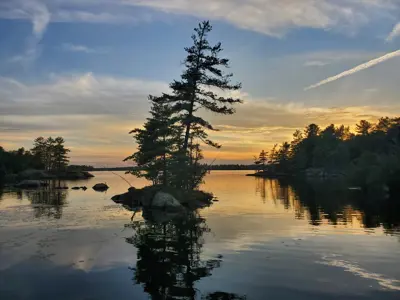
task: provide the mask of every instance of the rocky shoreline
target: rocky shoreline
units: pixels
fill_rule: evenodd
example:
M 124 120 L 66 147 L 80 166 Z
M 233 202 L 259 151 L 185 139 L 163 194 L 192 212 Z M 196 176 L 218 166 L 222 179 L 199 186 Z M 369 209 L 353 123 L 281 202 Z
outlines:
M 96 176 L 86 171 L 49 171 L 32 169 L 28 169 L 21 172 L 17 174 L 9 174 L 5 175 L 3 179 L 4 183 L 9 184 L 17 184 L 25 180 L 82 180 L 92 178 Z
M 210 193 L 197 190 L 187 191 L 171 188 L 160 186 L 149 186 L 141 189 L 137 189 L 133 187 L 129 188 L 127 192 L 123 194 L 117 195 L 111 198 L 115 202 L 127 207 L 132 210 L 137 207 L 168 210 L 181 210 L 186 208 L 191 209 L 195 209 L 210 206 L 213 202 L 214 196 Z

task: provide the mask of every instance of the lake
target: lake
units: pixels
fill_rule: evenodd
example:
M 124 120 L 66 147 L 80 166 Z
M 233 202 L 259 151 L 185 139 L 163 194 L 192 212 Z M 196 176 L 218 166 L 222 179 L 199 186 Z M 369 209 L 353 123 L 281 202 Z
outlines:
M 218 200 L 213 205 L 183 217 L 173 218 L 159 213 L 152 216 L 153 222 L 145 221 L 140 211 L 134 213 L 110 200 L 113 195 L 125 192 L 129 186 L 126 182 L 111 172 L 94 172 L 95 178 L 85 181 L 61 182 L 69 187 L 87 185 L 89 190 L 0 191 L 0 300 L 38 299 L 86 299 L 198 299 L 221 300 L 244 299 L 400 299 L 400 211 L 398 201 L 378 200 L 332 184 L 300 184 L 290 185 L 283 182 L 244 176 L 249 171 L 213 171 L 207 177 L 202 189 L 213 193 Z M 147 184 L 144 180 L 117 172 L 137 188 Z M 98 182 L 105 182 L 111 187 L 106 193 L 96 192 L 90 188 Z

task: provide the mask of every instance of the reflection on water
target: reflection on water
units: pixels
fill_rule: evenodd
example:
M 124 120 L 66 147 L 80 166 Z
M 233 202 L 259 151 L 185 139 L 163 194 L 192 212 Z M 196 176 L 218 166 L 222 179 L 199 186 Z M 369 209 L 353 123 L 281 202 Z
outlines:
M 275 203 L 280 202 L 286 210 L 294 209 L 296 219 L 308 219 L 311 225 L 318 226 L 327 222 L 332 225 L 341 225 L 346 226 L 347 224 L 367 228 L 374 228 L 383 227 L 386 233 L 400 232 L 400 201 L 397 199 L 384 199 L 377 196 L 364 194 L 360 191 L 349 190 L 346 185 L 329 182 L 306 183 L 302 182 L 295 182 L 291 184 L 287 182 L 283 181 L 255 178 L 256 193 L 258 193 L 265 204 L 266 198 L 270 199 Z
M 400 208 L 398 199 L 384 199 L 349 190 L 343 185 L 324 183 L 309 184 L 245 177 L 243 172 L 228 172 L 220 171 L 209 174 L 202 189 L 212 192 L 220 200 L 210 207 L 182 215 L 136 208 L 124 208 L 110 200 L 111 196 L 125 192 L 129 186 L 117 176 L 106 172 L 97 173 L 94 182 L 53 182 L 50 187 L 34 191 L 0 190 L 0 299 L 126 299 L 190 299 L 213 300 L 278 299 L 399 299 L 400 287 Z M 107 182 L 110 187 L 106 194 L 92 191 L 58 189 L 64 186 L 90 185 L 97 182 Z M 144 180 L 126 177 L 132 185 L 139 188 L 147 184 Z
M 211 293 L 202 298 L 202 299 L 207 300 L 246 300 L 246 298 L 245 296 L 241 296 L 234 294 L 222 292 L 213 292 L 215 293 Z
M 157 223 L 137 221 L 127 225 L 135 231 L 132 237 L 126 238 L 126 242 L 133 245 L 137 248 L 137 259 L 136 268 L 132 269 L 135 272 L 134 279 L 137 284 L 142 284 L 145 291 L 154 299 L 195 299 L 196 293 L 194 283 L 204 277 L 211 276 L 212 269 L 220 267 L 221 259 L 216 259 L 204 261 L 201 258 L 201 253 L 204 242 L 203 238 L 203 234 L 210 231 L 206 224 L 205 219 L 200 217 L 197 213 L 193 212 L 164 223 Z
M 37 190 L 27 191 L 26 194 L 28 198 L 32 205 L 34 211 L 34 215 L 36 218 L 45 217 L 52 217 L 56 219 L 60 219 L 62 217 L 63 207 L 66 204 L 68 196 L 68 190 L 60 189 L 53 186 L 50 186 L 45 188 Z

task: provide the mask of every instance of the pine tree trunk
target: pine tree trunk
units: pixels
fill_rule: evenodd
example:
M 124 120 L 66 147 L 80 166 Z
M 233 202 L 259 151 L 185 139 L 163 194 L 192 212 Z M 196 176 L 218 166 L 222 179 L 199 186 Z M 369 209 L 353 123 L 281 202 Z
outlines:
M 163 177 L 163 185 L 166 186 L 167 186 L 167 168 L 166 155 L 164 152 L 163 159 L 163 168 L 164 166 L 163 174 L 164 172 Z
M 196 68 L 196 74 L 199 70 L 200 58 L 201 53 L 201 49 L 203 42 L 205 31 L 204 27 L 200 35 L 199 46 L 197 55 Z M 189 119 L 191 119 L 193 115 L 193 110 L 196 93 L 197 81 L 193 81 L 193 89 L 191 97 L 191 105 L 189 111 L 189 116 L 188 114 Z M 191 123 L 191 120 L 186 126 L 186 130 L 184 144 L 183 148 L 186 154 L 187 151 L 189 139 Z
M 191 124 L 189 122 L 186 126 L 186 129 L 184 142 L 183 149 L 186 154 L 187 151 L 189 138 L 190 132 L 190 128 Z

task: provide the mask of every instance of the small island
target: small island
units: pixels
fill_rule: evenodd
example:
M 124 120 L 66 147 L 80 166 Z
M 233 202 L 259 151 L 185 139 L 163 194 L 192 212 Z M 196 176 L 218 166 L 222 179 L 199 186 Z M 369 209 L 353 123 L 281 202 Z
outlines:
M 67 154 L 71 151 L 65 145 L 65 141 L 61 136 L 54 139 L 51 137 L 46 138 L 39 137 L 34 140 L 34 144 L 32 149 L 27 151 L 23 148 L 13 151 L 7 151 L 2 147 L 0 147 L 0 181 L 17 187 L 32 186 L 42 186 L 41 180 L 73 180 L 88 179 L 95 176 L 88 172 L 86 166 L 68 166 L 69 160 Z
M 150 95 L 148 99 L 151 107 L 150 114 L 142 128 L 137 128 L 131 131 L 137 146 L 137 151 L 123 161 L 133 161 L 135 168 L 127 172 L 139 177 L 145 177 L 152 185 L 140 190 L 131 187 L 126 194 L 114 196 L 113 200 L 129 206 L 141 206 L 149 208 L 178 209 L 184 206 L 193 209 L 210 204 L 213 197 L 211 194 L 199 191 L 199 187 L 212 166 L 202 163 L 203 155 L 201 144 L 215 148 L 221 148 L 219 144 L 211 140 L 208 133 L 216 130 L 211 123 L 196 113 L 200 110 L 207 111 L 217 114 L 228 115 L 234 114 L 234 104 L 243 103 L 241 99 L 222 96 L 230 91 L 238 91 L 241 87 L 240 83 L 231 84 L 232 74 L 223 72 L 225 68 L 229 68 L 229 60 L 220 56 L 222 49 L 221 43 L 210 45 L 207 35 L 213 30 L 209 21 L 204 21 L 195 28 L 192 36 L 193 44 L 185 49 L 187 56 L 184 61 L 184 69 L 180 79 L 174 81 L 169 85 L 173 93 L 157 96 Z M 225 92 L 217 95 L 218 91 Z

